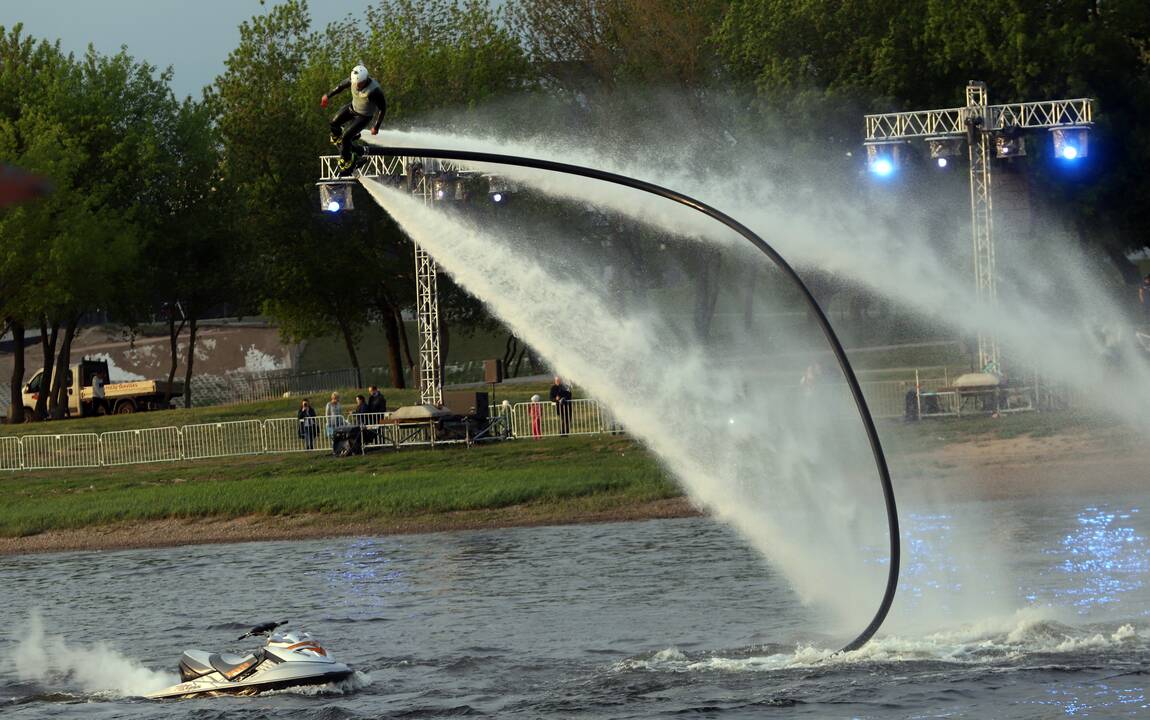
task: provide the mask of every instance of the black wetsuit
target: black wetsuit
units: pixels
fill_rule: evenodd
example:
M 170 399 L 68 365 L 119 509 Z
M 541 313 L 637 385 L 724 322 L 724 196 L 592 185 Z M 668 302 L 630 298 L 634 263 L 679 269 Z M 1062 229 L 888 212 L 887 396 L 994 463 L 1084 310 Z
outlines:
M 330 122 L 332 136 L 340 136 L 340 157 L 345 164 L 351 162 L 352 143 L 375 116 L 373 130 L 378 130 L 386 113 L 386 98 L 378 82 L 370 78 L 368 85 L 362 90 L 352 88 L 350 79 L 345 79 L 326 95 L 330 98 L 345 90 L 351 89 L 354 98 L 333 116 Z

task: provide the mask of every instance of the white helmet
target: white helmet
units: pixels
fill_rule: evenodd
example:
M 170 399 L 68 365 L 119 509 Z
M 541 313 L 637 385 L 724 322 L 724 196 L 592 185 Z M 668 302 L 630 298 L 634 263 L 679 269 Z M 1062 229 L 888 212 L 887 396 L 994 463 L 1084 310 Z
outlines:
M 359 83 L 363 82 L 370 79 L 369 73 L 367 69 L 364 65 L 360 64 L 352 68 L 350 75 L 350 80 L 353 87 L 357 87 Z

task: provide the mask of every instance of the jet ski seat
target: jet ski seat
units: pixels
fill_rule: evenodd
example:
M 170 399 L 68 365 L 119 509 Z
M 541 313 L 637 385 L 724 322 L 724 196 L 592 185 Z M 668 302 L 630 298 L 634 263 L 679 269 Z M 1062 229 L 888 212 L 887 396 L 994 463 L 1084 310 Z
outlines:
M 227 654 L 213 653 L 208 658 L 209 663 L 213 669 L 217 671 L 227 679 L 232 680 L 253 668 L 258 664 L 260 658 L 258 654 L 251 654 L 244 656 L 239 656 Z
M 183 652 L 179 664 L 179 670 L 182 682 L 186 682 L 210 673 L 215 669 L 209 664 L 209 653 L 196 650 L 192 650 Z

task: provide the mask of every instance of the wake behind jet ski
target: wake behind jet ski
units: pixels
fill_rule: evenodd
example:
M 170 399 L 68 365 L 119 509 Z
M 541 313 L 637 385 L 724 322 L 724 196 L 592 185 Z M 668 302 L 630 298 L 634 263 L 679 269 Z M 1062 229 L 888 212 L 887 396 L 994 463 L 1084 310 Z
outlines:
M 184 651 L 179 663 L 181 683 L 145 696 L 150 699 L 179 698 L 208 695 L 229 694 L 251 695 L 270 690 L 338 682 L 350 676 L 353 671 L 345 665 L 337 662 L 307 633 L 273 632 L 285 622 L 258 624 L 239 638 L 270 635 L 264 647 L 243 656 L 192 650 Z

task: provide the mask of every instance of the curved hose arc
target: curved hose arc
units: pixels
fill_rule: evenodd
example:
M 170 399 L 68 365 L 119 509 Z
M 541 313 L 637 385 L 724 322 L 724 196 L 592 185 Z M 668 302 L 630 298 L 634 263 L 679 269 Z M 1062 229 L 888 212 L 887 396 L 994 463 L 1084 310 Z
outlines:
M 855 651 L 869 641 L 885 620 L 895 597 L 900 567 L 900 540 L 897 510 L 891 478 L 875 425 L 858 382 L 844 350 L 828 319 L 809 289 L 789 263 L 772 247 L 747 227 L 718 209 L 677 191 L 639 179 L 598 169 L 542 159 L 485 152 L 408 147 L 387 147 L 371 145 L 367 151 L 374 155 L 432 158 L 518 166 L 578 176 L 624 186 L 652 194 L 694 209 L 723 224 L 743 237 L 767 256 L 798 288 L 814 314 L 823 333 L 831 347 L 848 384 L 865 429 L 881 482 L 887 517 L 890 542 L 890 556 L 886 586 L 878 609 L 867 627 L 839 652 Z

